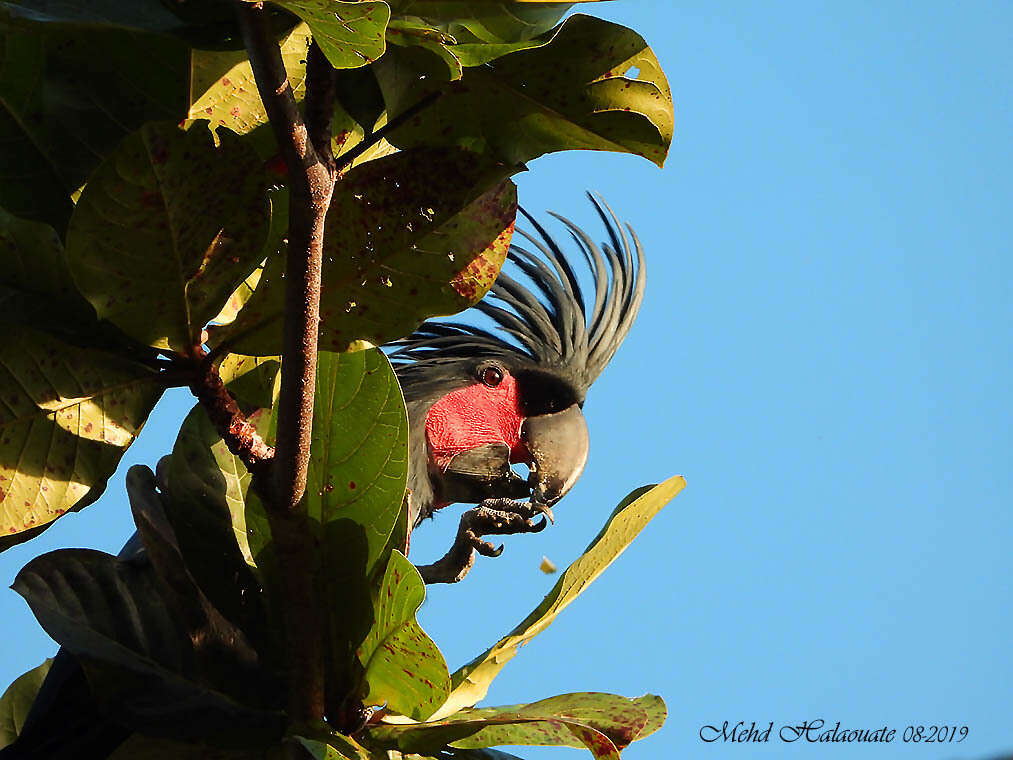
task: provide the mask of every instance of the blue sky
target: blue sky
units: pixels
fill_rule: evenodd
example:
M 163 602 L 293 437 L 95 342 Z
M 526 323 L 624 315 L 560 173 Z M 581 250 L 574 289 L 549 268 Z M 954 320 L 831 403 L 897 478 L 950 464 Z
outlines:
M 664 730 L 623 753 L 626 759 L 765 756 L 982 758 L 1013 747 L 1007 708 L 1013 705 L 1011 455 L 1013 272 L 1009 215 L 1013 202 L 1012 6 L 1002 3 L 778 3 L 669 3 L 627 0 L 585 7 L 641 31 L 661 58 L 676 100 L 676 139 L 664 171 L 632 156 L 574 152 L 538 159 L 518 180 L 522 202 L 535 214 L 550 208 L 594 229 L 584 189 L 599 190 L 636 228 L 648 252 L 648 293 L 638 324 L 587 400 L 593 450 L 585 476 L 556 511 L 557 525 L 539 535 L 510 538 L 500 559 L 483 559 L 463 585 L 433 589 L 420 617 L 442 648 L 452 668 L 471 658 L 522 619 L 555 581 L 537 570 L 543 553 L 563 568 L 578 555 L 622 496 L 636 486 L 681 472 L 690 484 L 601 579 L 502 672 L 486 703 L 509 704 L 577 690 L 662 694 L 671 712 Z M 701 725 L 742 721 L 779 726 L 818 718 L 850 728 L 897 728 L 890 747 L 703 744 L 697 736 Z M 131 530 L 120 478 L 99 505 L 67 518 L 38 540 L 0 555 L 0 579 L 6 584 L 31 556 L 54 547 L 80 545 L 115 551 Z M 54 651 L 19 597 L 0 593 L 7 644 L 0 652 L 0 681 L 6 682 Z M 161 406 L 120 468 L 165 454 L 190 399 L 179 392 Z M 441 515 L 413 537 L 413 560 L 425 563 L 442 552 L 456 529 L 456 513 Z M 957 746 L 904 745 L 899 736 L 909 724 L 967 725 L 969 737 Z M 517 749 L 525 758 L 577 757 L 576 750 Z

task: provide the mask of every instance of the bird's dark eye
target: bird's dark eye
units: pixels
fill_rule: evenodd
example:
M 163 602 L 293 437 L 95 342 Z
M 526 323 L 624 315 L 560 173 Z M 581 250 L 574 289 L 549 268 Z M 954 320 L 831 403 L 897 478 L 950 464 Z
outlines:
M 481 370 L 480 377 L 482 383 L 491 388 L 498 386 L 503 380 L 503 373 L 498 367 L 490 366 Z

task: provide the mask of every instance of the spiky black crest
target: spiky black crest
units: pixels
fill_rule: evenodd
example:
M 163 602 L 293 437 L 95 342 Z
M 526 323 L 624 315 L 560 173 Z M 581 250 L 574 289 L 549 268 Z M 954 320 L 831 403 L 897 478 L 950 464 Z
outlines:
M 475 308 L 490 317 L 516 344 L 480 327 L 456 322 L 427 321 L 409 337 L 392 344 L 391 360 L 399 376 L 409 385 L 462 361 L 500 358 L 512 364 L 530 365 L 553 370 L 568 382 L 579 400 L 604 369 L 628 333 L 641 304 L 645 287 L 645 266 L 643 250 L 633 228 L 623 225 L 603 199 L 588 195 L 604 225 L 608 241 L 597 247 L 589 235 L 561 215 L 551 214 L 567 227 L 572 239 L 582 253 L 594 283 L 593 304 L 585 302 L 576 273 L 556 240 L 528 212 L 521 210 L 538 236 L 517 230 L 535 249 L 512 245 L 507 258 L 535 284 L 536 293 L 502 271 L 487 296 Z

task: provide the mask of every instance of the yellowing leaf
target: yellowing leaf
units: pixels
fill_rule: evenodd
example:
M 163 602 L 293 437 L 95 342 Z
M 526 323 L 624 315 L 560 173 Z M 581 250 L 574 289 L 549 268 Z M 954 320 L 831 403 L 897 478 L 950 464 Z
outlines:
M 682 476 L 675 476 L 658 485 L 640 488 L 628 495 L 613 513 L 606 524 L 581 557 L 571 564 L 539 606 L 509 634 L 484 653 L 454 673 L 452 678 L 453 688 L 447 701 L 433 717 L 437 719 L 452 715 L 462 708 L 473 705 L 485 697 L 490 684 L 519 648 L 549 626 L 556 616 L 589 586 L 629 545 L 652 518 L 686 486 Z
M 0 469 L 0 549 L 9 545 L 5 538 L 46 525 L 87 498 L 96 488 L 99 493 L 114 471 L 126 447 L 132 443 L 164 388 L 153 370 L 100 352 L 75 348 L 42 333 L 17 328 L 9 331 L 0 349 Z

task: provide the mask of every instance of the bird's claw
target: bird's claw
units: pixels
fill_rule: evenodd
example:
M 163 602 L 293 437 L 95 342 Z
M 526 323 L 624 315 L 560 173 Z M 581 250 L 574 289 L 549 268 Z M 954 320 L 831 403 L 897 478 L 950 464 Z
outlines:
M 444 557 L 433 564 L 416 566 L 426 583 L 454 583 L 464 578 L 474 563 L 475 552 L 488 557 L 499 557 L 505 547 L 501 544 L 498 548 L 480 537 L 487 535 L 510 535 L 520 533 L 536 533 L 545 529 L 553 516 L 547 505 L 504 498 L 492 498 L 482 502 L 462 515 L 457 536 L 453 545 Z M 533 519 L 537 516 L 542 518 L 537 522 Z

